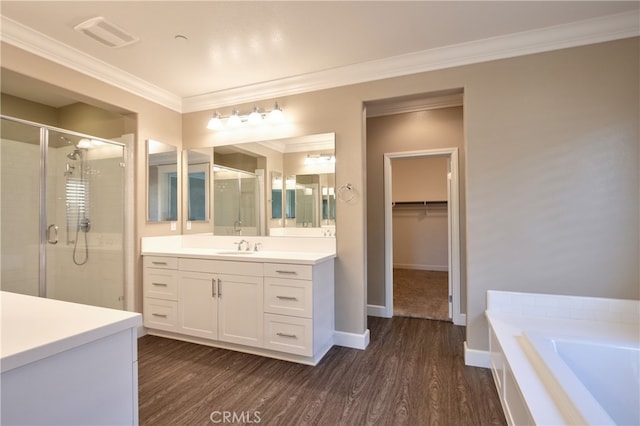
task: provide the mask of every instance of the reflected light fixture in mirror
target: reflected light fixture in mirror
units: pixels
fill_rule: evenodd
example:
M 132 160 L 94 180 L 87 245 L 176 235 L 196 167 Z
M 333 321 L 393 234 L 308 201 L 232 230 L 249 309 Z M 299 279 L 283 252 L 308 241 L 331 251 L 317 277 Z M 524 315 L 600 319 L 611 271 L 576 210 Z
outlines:
M 303 164 L 309 165 L 316 164 L 322 164 L 335 163 L 335 156 L 332 154 L 308 154 Z
M 256 125 L 264 123 L 275 124 L 281 124 L 284 120 L 284 113 L 276 101 L 273 110 L 267 111 L 254 106 L 250 114 L 242 114 L 236 109 L 234 109 L 229 117 L 223 117 L 217 112 L 215 112 L 207 124 L 207 128 L 211 130 L 222 130 L 227 127 L 231 128 L 235 127 L 239 127 L 245 124 L 252 125 Z

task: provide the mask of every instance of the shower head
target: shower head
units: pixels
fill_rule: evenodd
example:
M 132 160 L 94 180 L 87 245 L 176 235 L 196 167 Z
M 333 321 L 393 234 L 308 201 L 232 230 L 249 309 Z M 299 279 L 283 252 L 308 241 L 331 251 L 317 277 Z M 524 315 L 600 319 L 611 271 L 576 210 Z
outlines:
M 77 160 L 81 158 L 82 154 L 81 150 L 77 148 L 75 149 L 67 155 L 67 159 L 68 158 L 72 160 Z

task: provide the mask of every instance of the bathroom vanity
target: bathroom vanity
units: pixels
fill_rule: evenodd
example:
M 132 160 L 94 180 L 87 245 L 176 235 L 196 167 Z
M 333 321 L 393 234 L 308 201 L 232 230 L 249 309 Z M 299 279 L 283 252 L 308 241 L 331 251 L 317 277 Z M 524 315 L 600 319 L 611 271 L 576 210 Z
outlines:
M 62 424 L 124 425 L 138 423 L 137 354 L 137 329 L 142 324 L 141 314 L 0 291 L 1 313 L 1 406 L 0 423 L 9 425 Z
M 232 244 L 241 238 L 205 236 L 143 237 L 143 308 L 144 324 L 150 334 L 312 365 L 316 365 L 333 345 L 334 323 L 334 268 L 335 248 L 325 243 L 320 247 L 302 239 L 278 239 L 278 243 L 264 239 L 251 238 L 251 250 L 239 250 Z M 256 244 L 267 249 L 254 250 Z M 290 251 L 297 246 L 300 250 Z

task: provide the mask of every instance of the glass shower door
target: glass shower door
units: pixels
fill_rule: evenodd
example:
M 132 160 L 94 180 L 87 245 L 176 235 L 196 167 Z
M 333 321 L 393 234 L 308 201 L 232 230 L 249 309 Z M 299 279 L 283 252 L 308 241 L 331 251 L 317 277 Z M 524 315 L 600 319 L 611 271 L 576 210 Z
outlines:
M 86 304 L 120 309 L 124 309 L 124 270 L 123 247 L 124 213 L 124 150 L 123 146 L 51 130 L 48 139 L 48 149 L 46 189 L 47 216 L 45 236 L 47 297 Z
M 214 235 L 260 235 L 260 223 L 258 219 L 259 188 L 258 177 L 254 174 L 247 172 L 219 166 L 214 166 Z
M 40 128 L 3 119 L 1 123 L 0 150 L 0 290 L 37 296 L 39 292 L 40 258 L 40 222 L 39 209 L 41 156 L 40 141 Z

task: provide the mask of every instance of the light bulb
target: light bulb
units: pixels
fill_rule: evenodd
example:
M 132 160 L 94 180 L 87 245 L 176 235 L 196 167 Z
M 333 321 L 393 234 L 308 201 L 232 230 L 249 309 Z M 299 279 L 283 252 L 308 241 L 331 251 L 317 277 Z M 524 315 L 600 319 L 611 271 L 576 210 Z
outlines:
M 236 127 L 240 126 L 241 122 L 241 120 L 238 114 L 238 110 L 233 110 L 232 115 L 229 117 L 227 122 L 230 127 Z
M 218 113 L 215 113 L 209 121 L 207 125 L 207 128 L 211 130 L 221 130 L 223 127 L 222 120 L 221 122 L 220 117 Z
M 248 119 L 248 123 L 251 125 L 256 125 L 261 123 L 262 121 L 262 116 L 258 110 L 254 105 L 253 111 L 249 114 Z
M 277 102 L 276 101 L 274 108 L 269 114 L 269 121 L 272 123 L 282 123 L 284 120 L 284 115 Z

